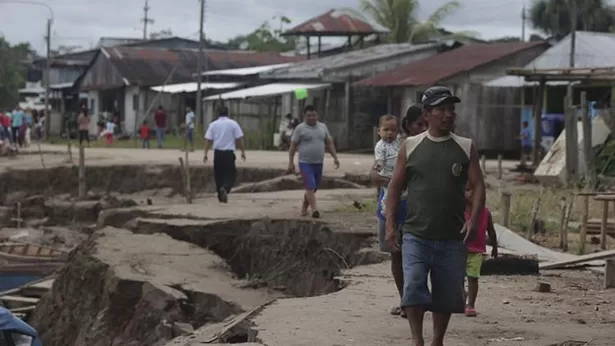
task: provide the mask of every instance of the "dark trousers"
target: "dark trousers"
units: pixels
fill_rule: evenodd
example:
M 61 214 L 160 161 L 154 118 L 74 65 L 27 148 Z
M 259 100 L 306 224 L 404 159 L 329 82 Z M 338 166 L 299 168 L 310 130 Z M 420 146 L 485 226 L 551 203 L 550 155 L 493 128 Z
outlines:
M 20 128 L 18 127 L 13 127 L 11 128 L 12 132 L 12 136 L 14 145 L 17 145 L 22 146 L 23 144 L 23 139 L 20 133 Z
M 89 145 L 90 142 L 89 133 L 89 130 L 79 130 L 79 143 L 80 145 L 84 143 L 83 142 L 85 139 Z
M 234 151 L 228 150 L 214 150 L 214 159 L 213 164 L 216 187 L 217 194 L 223 187 L 228 194 L 230 192 L 235 183 L 236 177 L 236 167 L 235 163 L 236 157 Z

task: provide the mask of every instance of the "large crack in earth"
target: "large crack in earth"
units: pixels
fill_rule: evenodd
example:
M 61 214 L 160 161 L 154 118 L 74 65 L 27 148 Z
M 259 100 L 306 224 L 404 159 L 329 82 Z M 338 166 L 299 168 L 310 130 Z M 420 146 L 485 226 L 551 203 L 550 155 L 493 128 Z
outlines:
M 308 297 L 332 293 L 344 289 L 345 283 L 339 279 L 342 270 L 356 266 L 384 261 L 387 257 L 372 249 L 372 234 L 340 231 L 337 225 L 305 219 L 245 216 L 239 219 L 210 216 L 171 216 L 160 212 L 165 206 L 152 209 L 137 206 L 137 202 L 119 195 L 169 189 L 174 194 L 182 194 L 180 169 L 172 166 L 89 167 L 87 173 L 89 193 L 85 200 L 76 200 L 76 170 L 67 166 L 44 171 L 9 171 L 0 175 L 0 191 L 10 192 L 2 195 L 0 223 L 14 226 L 16 213 L 20 213 L 21 221 L 34 233 L 54 227 L 80 224 L 70 229 L 90 237 L 71 252 L 67 262 L 57 274 L 52 290 L 40 300 L 29 321 L 39 332 L 45 346 L 136 346 L 163 345 L 174 340 L 182 344 L 180 337 L 224 326 L 225 321 L 267 305 L 274 299 L 289 297 Z M 280 170 L 244 169 L 238 173 L 239 191 L 257 192 L 301 189 L 302 183 L 296 176 L 283 176 Z M 259 339 L 247 318 L 213 334 L 212 343 L 248 343 Z M 193 191 L 203 193 L 213 192 L 210 167 L 193 169 Z M 326 177 L 323 188 L 357 188 L 364 178 L 356 176 L 348 180 Z

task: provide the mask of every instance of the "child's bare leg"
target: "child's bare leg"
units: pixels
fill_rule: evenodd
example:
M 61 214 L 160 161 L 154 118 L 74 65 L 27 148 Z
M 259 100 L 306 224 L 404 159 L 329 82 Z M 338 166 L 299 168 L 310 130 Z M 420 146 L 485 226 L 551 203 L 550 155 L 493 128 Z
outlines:
M 477 297 L 479 286 L 478 278 L 467 277 L 468 283 L 467 305 L 467 306 L 471 308 L 475 308 L 475 304 Z

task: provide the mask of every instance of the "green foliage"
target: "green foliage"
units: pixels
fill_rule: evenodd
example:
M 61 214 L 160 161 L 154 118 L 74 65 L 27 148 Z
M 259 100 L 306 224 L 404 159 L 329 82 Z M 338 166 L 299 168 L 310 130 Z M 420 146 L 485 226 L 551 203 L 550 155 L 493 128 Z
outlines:
M 227 44 L 230 49 L 236 49 L 256 51 L 267 52 L 282 52 L 295 49 L 296 43 L 296 39 L 292 37 L 281 37 L 281 33 L 283 32 L 283 26 L 291 23 L 290 19 L 284 16 L 274 17 L 271 19 L 279 21 L 279 27 L 274 29 L 269 21 L 263 22 L 256 30 L 246 35 L 240 35 L 229 40 Z
M 572 31 L 571 9 L 570 7 L 571 1 L 567 0 L 534 0 L 530 12 L 530 20 L 534 28 L 539 30 L 547 35 L 559 35 L 564 36 L 568 34 Z M 584 0 L 582 1 L 576 1 L 577 9 L 577 13 L 576 20 L 577 30 L 601 32 L 610 32 L 615 26 L 615 7 L 605 0 Z
M 441 36 L 439 29 L 442 22 L 445 18 L 451 15 L 462 6 L 459 1 L 449 1 L 441 6 L 424 21 L 420 21 L 417 16 L 420 4 L 418 0 L 361 0 L 361 7 L 364 12 L 379 24 L 389 29 L 390 33 L 387 37 L 387 41 L 393 43 L 405 43 L 409 42 L 416 43 L 423 42 Z M 475 37 L 477 33 L 469 32 L 460 32 L 451 34 L 451 38 L 462 38 Z
M 19 98 L 18 89 L 24 86 L 27 70 L 27 61 L 33 51 L 28 43 L 23 43 L 12 45 L 0 35 L 0 108 L 10 108 L 15 106 L 18 102 Z

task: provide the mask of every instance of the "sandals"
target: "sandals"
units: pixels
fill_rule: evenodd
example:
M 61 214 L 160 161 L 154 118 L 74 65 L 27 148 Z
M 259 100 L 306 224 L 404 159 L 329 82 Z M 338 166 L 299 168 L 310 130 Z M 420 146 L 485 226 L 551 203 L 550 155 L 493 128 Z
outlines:
M 465 312 L 465 316 L 468 317 L 475 317 L 477 316 L 477 312 L 476 312 L 475 308 L 467 306 L 466 305 Z
M 406 313 L 405 309 L 404 309 L 399 306 L 396 306 L 392 308 L 390 312 L 391 315 L 398 315 L 403 318 L 407 318 Z

